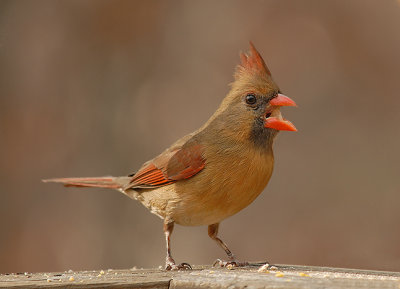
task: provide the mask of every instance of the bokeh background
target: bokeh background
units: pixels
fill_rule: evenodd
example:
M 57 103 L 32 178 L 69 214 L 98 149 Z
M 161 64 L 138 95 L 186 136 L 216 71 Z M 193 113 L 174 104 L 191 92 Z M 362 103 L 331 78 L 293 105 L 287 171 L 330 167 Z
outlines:
M 140 204 L 117 192 L 100 189 L 77 189 L 41 183 L 41 178 L 83 176 L 126 175 L 160 152 L 178 138 L 199 127 L 212 114 L 228 91 L 235 65 L 239 62 L 239 51 L 246 51 L 250 39 L 264 57 L 282 91 L 298 103 L 298 109 L 284 109 L 284 113 L 299 129 L 298 133 L 281 132 L 275 144 L 276 167 L 270 183 L 263 194 L 249 207 L 222 223 L 220 234 L 240 260 L 293 264 L 332 266 L 400 271 L 400 1 L 353 0 L 329 1 L 309 0 L 225 1 L 1 1 L 0 7 L 0 272 L 49 271 L 142 267 L 156 267 L 164 264 L 165 253 L 161 219 L 151 214 Z M 208 265 L 225 254 L 208 238 L 206 227 L 176 227 L 172 238 L 173 254 L 177 261 Z

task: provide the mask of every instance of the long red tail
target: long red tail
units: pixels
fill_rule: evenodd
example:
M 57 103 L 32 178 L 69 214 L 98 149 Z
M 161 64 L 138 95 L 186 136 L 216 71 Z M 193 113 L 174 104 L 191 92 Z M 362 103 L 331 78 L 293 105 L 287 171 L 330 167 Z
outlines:
M 58 178 L 41 180 L 44 182 L 50 182 L 61 183 L 65 186 L 84 187 L 95 187 L 115 189 L 120 189 L 124 187 L 128 183 L 131 178 L 129 177 L 112 177 L 108 176 L 108 177 L 83 177 L 77 178 Z

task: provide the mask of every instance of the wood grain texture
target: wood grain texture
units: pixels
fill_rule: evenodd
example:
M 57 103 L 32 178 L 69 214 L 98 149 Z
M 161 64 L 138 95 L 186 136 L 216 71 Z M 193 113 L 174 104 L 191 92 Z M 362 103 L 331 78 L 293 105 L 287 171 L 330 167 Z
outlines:
M 173 288 L 177 289 L 188 288 L 304 288 L 330 288 L 334 289 L 351 288 L 381 288 L 400 289 L 400 272 L 388 272 L 321 267 L 278 265 L 278 270 L 270 270 L 266 272 L 258 272 L 259 264 L 255 263 L 243 268 L 230 270 L 223 268 L 213 268 L 209 266 L 194 266 L 194 271 L 168 272 L 158 269 L 111 270 L 97 271 L 87 271 L 75 272 L 71 271 L 59 273 L 17 273 L 0 275 L 0 288 L 90 288 L 94 289 L 107 288 Z

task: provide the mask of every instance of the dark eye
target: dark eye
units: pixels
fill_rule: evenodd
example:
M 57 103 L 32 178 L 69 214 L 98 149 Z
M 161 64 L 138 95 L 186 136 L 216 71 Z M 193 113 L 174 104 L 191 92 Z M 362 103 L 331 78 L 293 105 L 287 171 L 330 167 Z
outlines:
M 247 94 L 246 97 L 246 103 L 250 105 L 254 105 L 257 101 L 257 99 L 255 95 L 253 94 Z

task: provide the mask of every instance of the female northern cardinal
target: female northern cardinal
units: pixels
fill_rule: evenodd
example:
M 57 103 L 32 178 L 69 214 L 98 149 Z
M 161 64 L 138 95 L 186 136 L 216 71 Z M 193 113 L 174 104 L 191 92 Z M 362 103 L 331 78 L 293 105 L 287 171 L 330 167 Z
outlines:
M 192 268 L 186 263 L 177 265 L 171 255 L 170 238 L 175 223 L 186 226 L 208 225 L 208 235 L 223 248 L 228 256 L 228 262 L 218 261 L 221 266 L 239 266 L 244 264 L 236 261 L 233 254 L 222 240 L 217 237 L 219 223 L 226 218 L 238 212 L 250 204 L 260 194 L 267 184 L 272 174 L 274 161 L 272 147 L 273 141 L 279 130 L 297 131 L 294 125 L 281 117 L 280 106 L 296 106 L 295 101 L 281 94 L 278 87 L 272 79 L 270 71 L 251 42 L 249 55 L 240 53 L 241 63 L 237 68 L 232 88 L 212 117 L 198 130 L 180 139 L 158 156 L 144 164 L 136 173 L 121 177 L 63 178 L 44 180 L 46 182 L 55 182 L 62 183 L 66 186 L 111 188 L 119 191 L 131 198 L 139 201 L 152 212 L 163 219 L 167 250 L 166 269 L 171 270 Z

